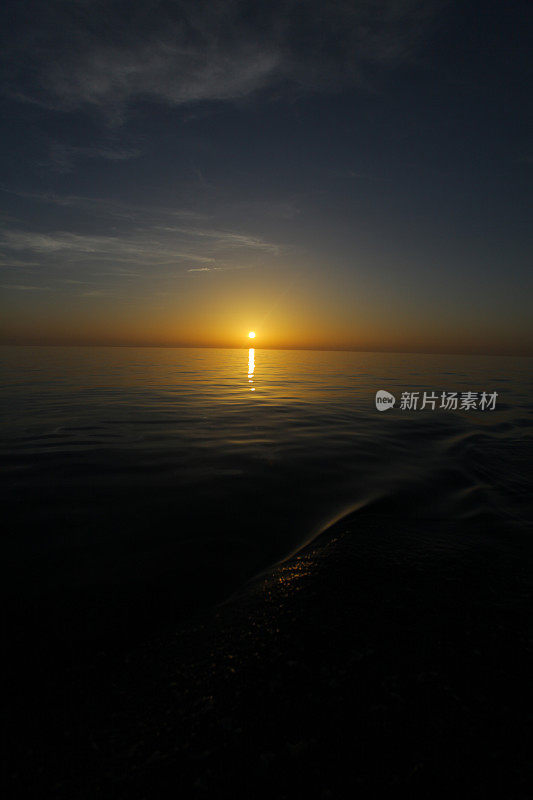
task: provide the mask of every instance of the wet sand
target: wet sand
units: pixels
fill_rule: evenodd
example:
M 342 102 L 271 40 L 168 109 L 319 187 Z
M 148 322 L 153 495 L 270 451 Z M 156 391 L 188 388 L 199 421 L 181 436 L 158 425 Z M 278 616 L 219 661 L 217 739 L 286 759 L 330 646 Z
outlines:
M 51 719 L 32 719 L 31 709 L 24 712 L 27 722 L 12 768 L 17 797 L 27 792 L 64 798 L 257 797 L 288 798 L 296 795 L 319 798 L 392 796 L 485 798 L 494 795 L 509 798 L 529 798 L 531 786 L 530 758 L 531 708 L 527 700 L 531 674 L 531 633 L 532 543 L 527 530 L 495 530 L 487 519 L 461 524 L 409 517 L 400 524 L 395 510 L 369 508 L 343 519 L 290 559 L 259 576 L 215 610 L 201 613 L 192 621 L 125 654 L 100 652 L 56 697 Z

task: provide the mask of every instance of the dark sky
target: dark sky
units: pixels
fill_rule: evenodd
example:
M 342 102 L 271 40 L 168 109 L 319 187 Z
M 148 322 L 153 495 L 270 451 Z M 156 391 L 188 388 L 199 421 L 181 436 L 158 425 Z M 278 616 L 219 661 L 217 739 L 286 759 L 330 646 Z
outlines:
M 1 235 L 2 337 L 5 342 L 30 342 L 239 345 L 253 328 L 258 346 L 327 346 L 401 350 L 533 353 L 531 302 L 531 36 L 529 2 L 435 2 L 428 0 L 221 2 L 99 2 L 95 0 L 17 1 L 2 5 L 2 202 Z

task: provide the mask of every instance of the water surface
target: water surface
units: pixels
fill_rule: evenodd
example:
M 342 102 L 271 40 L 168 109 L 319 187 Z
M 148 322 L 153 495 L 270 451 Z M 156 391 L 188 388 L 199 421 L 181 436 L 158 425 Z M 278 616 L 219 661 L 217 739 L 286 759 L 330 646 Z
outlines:
M 104 609 L 123 606 L 156 627 L 155 617 L 171 621 L 222 598 L 254 574 L 291 552 L 345 512 L 372 502 L 392 502 L 391 525 L 401 525 L 405 514 L 423 520 L 445 519 L 465 527 L 485 524 L 523 533 L 531 521 L 529 478 L 532 427 L 531 360 L 525 358 L 415 355 L 341 352 L 142 348 L 56 348 L 2 347 L 3 500 L 7 515 L 8 582 L 34 603 L 52 597 L 64 605 L 81 596 Z M 400 396 L 403 391 L 498 392 L 494 411 L 400 410 L 377 412 L 374 399 L 379 388 Z

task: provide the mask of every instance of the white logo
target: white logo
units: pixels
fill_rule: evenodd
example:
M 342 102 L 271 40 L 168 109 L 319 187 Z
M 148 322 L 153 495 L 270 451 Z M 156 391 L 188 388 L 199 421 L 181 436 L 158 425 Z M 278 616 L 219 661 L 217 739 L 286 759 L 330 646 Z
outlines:
M 390 393 L 384 390 L 379 390 L 376 394 L 375 401 L 376 409 L 380 411 L 384 411 L 388 409 L 393 407 L 395 403 L 395 397 Z

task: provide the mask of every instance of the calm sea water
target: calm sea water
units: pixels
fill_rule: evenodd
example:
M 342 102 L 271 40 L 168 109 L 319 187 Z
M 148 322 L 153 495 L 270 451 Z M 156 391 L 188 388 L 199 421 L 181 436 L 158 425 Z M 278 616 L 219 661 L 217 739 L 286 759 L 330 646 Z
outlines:
M 221 598 L 245 580 L 310 539 L 331 520 L 370 501 L 394 503 L 394 525 L 407 514 L 427 523 L 442 517 L 461 525 L 497 524 L 510 535 L 526 529 L 532 518 L 529 488 L 532 426 L 531 359 L 521 358 L 263 350 L 5 347 L 0 350 L 3 379 L 2 405 L 4 480 L 2 489 L 9 557 L 6 581 L 37 604 L 54 597 L 57 604 L 100 598 L 104 608 L 124 606 L 133 613 L 136 600 L 149 628 L 151 613 L 172 620 Z M 401 410 L 398 402 L 402 392 L 498 392 L 495 410 Z M 396 408 L 378 413 L 374 398 L 379 388 L 395 394 Z

